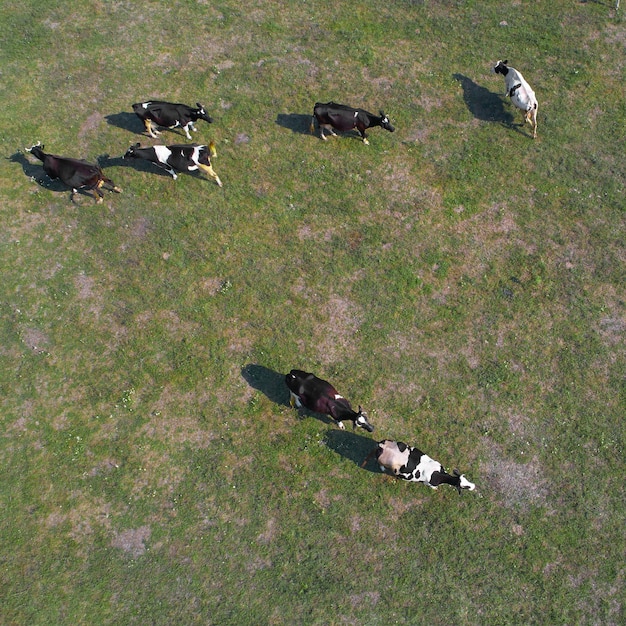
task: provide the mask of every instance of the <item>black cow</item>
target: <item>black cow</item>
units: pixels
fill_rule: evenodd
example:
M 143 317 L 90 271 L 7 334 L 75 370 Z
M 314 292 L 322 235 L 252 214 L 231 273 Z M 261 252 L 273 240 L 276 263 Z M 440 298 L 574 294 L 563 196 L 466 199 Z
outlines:
M 212 167 L 210 159 L 216 156 L 215 146 L 212 141 L 209 145 L 185 144 L 164 146 L 158 145 L 151 147 L 141 148 L 139 142 L 129 148 L 123 157 L 124 159 L 133 158 L 141 158 L 147 160 L 164 169 L 176 180 L 177 172 L 201 170 L 213 179 L 221 188 L 222 182 Z
M 44 172 L 52 179 L 59 179 L 66 185 L 72 189 L 71 200 L 74 201 L 74 196 L 80 188 L 91 192 L 97 203 L 101 203 L 103 199 L 102 187 L 120 194 L 122 190 L 114 184 L 112 180 L 105 176 L 99 165 L 82 160 L 54 155 L 43 152 L 44 146 L 39 143 L 25 150 L 43 162 Z
M 211 124 L 214 120 L 207 114 L 203 106 L 198 102 L 195 109 L 184 104 L 172 103 L 161 101 L 146 101 L 148 102 L 136 103 L 132 105 L 134 112 L 142 121 L 149 136 L 156 138 L 160 131 L 152 128 L 152 123 L 161 127 L 170 129 L 181 127 L 184 131 L 188 139 L 193 139 L 189 133 L 189 129 L 196 131 L 194 123 L 201 118 Z
M 325 140 L 328 138 L 324 135 L 324 129 L 329 130 L 334 137 L 337 134 L 333 130 L 345 131 L 349 131 L 356 128 L 360 134 L 363 141 L 366 145 L 369 144 L 365 131 L 368 128 L 379 126 L 393 133 L 395 129 L 391 124 L 388 118 L 381 109 L 379 117 L 362 109 L 339 104 L 333 102 L 325 103 L 315 103 L 313 114 L 311 121 L 310 133 L 314 133 L 314 123 L 316 119 L 320 128 L 320 137 Z
M 400 441 L 384 440 L 378 443 L 376 448 L 370 453 L 362 463 L 363 468 L 374 454 L 382 472 L 388 470 L 396 476 L 405 480 L 415 482 L 422 482 L 434 489 L 441 484 L 448 484 L 456 488 L 460 494 L 462 489 L 475 490 L 475 484 L 471 482 L 457 470 L 453 470 L 453 475 L 447 473 L 441 464 L 419 450 Z
M 360 407 L 357 413 L 353 410 L 348 400 L 341 396 L 331 384 L 318 378 L 312 374 L 299 370 L 292 369 L 290 373 L 286 375 L 285 380 L 287 386 L 290 391 L 290 402 L 292 406 L 303 407 L 313 411 L 331 416 L 340 429 L 345 429 L 342 420 L 347 419 L 353 421 L 353 429 L 358 426 L 370 432 L 374 430 L 367 420 L 367 416 Z

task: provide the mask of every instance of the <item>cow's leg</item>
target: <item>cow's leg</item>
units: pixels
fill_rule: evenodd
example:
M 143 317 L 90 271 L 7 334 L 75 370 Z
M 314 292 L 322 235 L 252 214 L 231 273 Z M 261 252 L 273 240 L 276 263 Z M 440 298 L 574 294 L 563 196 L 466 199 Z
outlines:
M 177 179 L 177 175 L 174 169 L 167 165 L 168 164 L 160 163 L 156 163 L 156 166 L 157 165 L 163 169 L 165 169 L 173 178 L 175 180 Z
M 186 135 L 187 139 L 191 140 L 192 138 L 192 137 L 189 132 L 189 128 L 191 127 L 193 131 L 194 130 L 190 123 L 182 127 Z
M 299 397 L 292 392 L 290 390 L 290 403 L 291 407 L 301 408 L 302 405 L 300 400 Z
M 206 165 L 199 162 L 198 167 L 209 176 L 214 179 L 218 186 L 222 187 L 222 183 L 218 175 L 213 169 L 211 165 Z
M 149 136 L 153 138 L 157 138 L 158 134 L 161 134 L 157 130 L 152 128 L 152 122 L 150 119 L 146 118 L 144 121 L 145 128 Z
M 104 180 L 99 180 L 93 190 L 93 195 L 95 200 L 98 204 L 103 202 L 103 194 L 101 190 L 101 189 L 104 184 Z
M 537 112 L 536 108 L 526 112 L 525 119 L 533 128 L 533 138 L 536 138 L 537 134 L 537 123 L 536 118 Z
M 331 134 L 333 136 L 337 136 L 332 126 L 327 124 L 322 125 L 321 123 L 320 126 L 320 135 L 322 139 L 327 140 L 327 138 L 324 134 L 324 130 L 328 130 Z

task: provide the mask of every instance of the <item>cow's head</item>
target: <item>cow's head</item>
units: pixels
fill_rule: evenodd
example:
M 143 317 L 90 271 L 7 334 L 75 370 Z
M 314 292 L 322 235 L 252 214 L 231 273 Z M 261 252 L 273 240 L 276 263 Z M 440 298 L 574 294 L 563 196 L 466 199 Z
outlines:
M 363 428 L 369 432 L 373 432 L 374 428 L 368 421 L 368 417 L 366 413 L 362 411 L 361 405 L 358 408 L 358 412 L 355 418 L 354 423 L 354 428 L 359 427 Z
M 196 103 L 198 119 L 206 120 L 209 124 L 213 122 L 213 118 L 212 118 L 207 114 L 205 109 L 200 103 Z
M 129 148 L 123 156 L 123 159 L 132 158 L 137 158 L 136 150 L 140 147 L 140 143 L 136 143 L 130 147 Z
M 509 60 L 499 60 L 495 65 L 493 68 L 493 72 L 497 74 L 501 74 L 505 77 L 509 70 L 509 69 L 507 65 L 508 61 Z
M 460 494 L 462 490 L 468 489 L 467 490 L 471 491 L 475 490 L 475 484 L 466 479 L 465 476 L 460 473 L 458 469 L 454 469 L 453 474 L 459 478 L 459 484 L 457 485 L 457 489 Z
M 25 151 L 30 153 L 34 150 L 32 149 L 38 148 L 42 151 L 45 147 L 46 146 L 42 145 L 40 141 L 38 141 L 37 144 L 35 144 L 29 148 L 25 148 Z
M 391 124 L 388 116 L 381 110 L 380 112 L 381 120 L 381 127 L 386 130 L 393 132 L 395 131 L 395 127 Z

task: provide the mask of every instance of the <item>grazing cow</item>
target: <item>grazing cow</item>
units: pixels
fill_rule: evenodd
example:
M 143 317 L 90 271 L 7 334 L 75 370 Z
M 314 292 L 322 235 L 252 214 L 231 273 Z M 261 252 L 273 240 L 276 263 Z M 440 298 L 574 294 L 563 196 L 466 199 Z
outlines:
M 380 117 L 359 108 L 355 108 L 331 102 L 325 104 L 321 103 L 316 103 L 314 107 L 313 116 L 311 120 L 310 132 L 314 133 L 314 123 L 316 119 L 320 128 L 320 135 L 323 140 L 327 139 L 324 133 L 324 129 L 330 130 L 331 135 L 336 136 L 334 130 L 345 131 L 349 131 L 356 128 L 360 134 L 363 141 L 367 146 L 369 142 L 364 131 L 368 128 L 379 126 L 393 133 L 395 129 L 391 124 L 388 117 L 380 110 Z
M 367 420 L 367 416 L 360 407 L 357 413 L 353 410 L 348 400 L 341 396 L 331 384 L 318 378 L 312 374 L 300 370 L 292 369 L 290 373 L 286 375 L 285 381 L 290 393 L 290 404 L 299 408 L 303 406 L 309 410 L 328 415 L 335 421 L 339 428 L 344 429 L 343 420 L 347 419 L 353 421 L 353 429 L 358 426 L 370 432 L 374 430 Z
M 435 490 L 441 483 L 446 483 L 456 488 L 460 494 L 462 489 L 475 490 L 475 485 L 468 480 L 457 470 L 453 470 L 453 475 L 448 474 L 439 462 L 434 460 L 419 450 L 404 443 L 388 440 L 383 440 L 378 443 L 377 447 L 367 456 L 362 464 L 363 468 L 372 456 L 376 455 L 381 471 L 390 470 L 394 475 L 406 480 L 416 482 L 423 482 Z
M 493 68 L 494 73 L 500 74 L 504 75 L 506 91 L 505 96 L 510 97 L 513 104 L 523 112 L 525 121 L 531 124 L 533 131 L 533 138 L 537 137 L 537 120 L 538 102 L 535 93 L 519 71 L 507 65 L 508 61 L 499 60 Z
M 137 103 L 132 105 L 134 112 L 142 121 L 149 136 L 156 138 L 160 131 L 152 128 L 152 123 L 158 126 L 170 129 L 181 127 L 185 132 L 187 139 L 192 139 L 189 130 L 197 131 L 193 123 L 200 119 L 212 123 L 213 119 L 207 114 L 203 106 L 199 102 L 196 109 L 183 104 L 165 102 L 163 101 L 146 101 L 148 102 Z
M 176 171 L 195 171 L 199 169 L 215 180 L 218 185 L 222 186 L 221 180 L 212 167 L 210 159 L 216 156 L 216 151 L 214 143 L 210 142 L 209 146 L 192 144 L 171 145 L 167 146 L 161 145 L 150 147 L 141 148 L 139 142 L 130 147 L 123 157 L 124 159 L 133 158 L 141 158 L 147 160 L 164 169 L 175 179 L 177 178 Z
M 99 165 L 82 160 L 54 155 L 43 152 L 44 146 L 39 143 L 25 150 L 43 162 L 44 172 L 52 179 L 59 179 L 66 185 L 72 189 L 71 200 L 74 201 L 74 196 L 80 188 L 91 192 L 97 203 L 101 203 L 103 199 L 102 187 L 120 194 L 122 190 L 114 184 L 112 180 L 105 176 Z

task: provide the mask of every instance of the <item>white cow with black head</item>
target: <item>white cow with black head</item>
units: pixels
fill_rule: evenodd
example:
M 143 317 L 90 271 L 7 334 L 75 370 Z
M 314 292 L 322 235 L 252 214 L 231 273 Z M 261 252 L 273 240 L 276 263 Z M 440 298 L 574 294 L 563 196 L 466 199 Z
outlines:
M 531 124 L 533 128 L 533 138 L 537 137 L 537 120 L 538 102 L 535 93 L 519 71 L 507 65 L 508 61 L 499 60 L 493 68 L 494 73 L 500 74 L 504 75 L 506 91 L 505 96 L 510 97 L 513 104 L 523 112 L 525 121 Z

